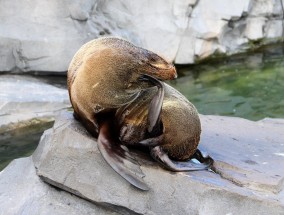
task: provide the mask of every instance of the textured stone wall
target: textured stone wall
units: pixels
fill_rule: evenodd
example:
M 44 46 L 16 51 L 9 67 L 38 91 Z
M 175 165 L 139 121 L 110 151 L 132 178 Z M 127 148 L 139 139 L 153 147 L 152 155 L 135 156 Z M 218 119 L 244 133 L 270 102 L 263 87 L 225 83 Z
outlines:
M 169 60 L 179 64 L 190 64 L 215 54 L 229 54 L 241 52 L 265 43 L 274 42 L 283 38 L 283 9 L 281 0 L 169 0 L 63 0 L 59 1 L 55 0 L 0 0 L 0 71 L 24 72 L 29 71 L 62 72 L 67 70 L 69 62 L 76 51 L 81 45 L 90 40 L 105 35 L 115 35 L 128 39 L 136 44 L 161 54 Z

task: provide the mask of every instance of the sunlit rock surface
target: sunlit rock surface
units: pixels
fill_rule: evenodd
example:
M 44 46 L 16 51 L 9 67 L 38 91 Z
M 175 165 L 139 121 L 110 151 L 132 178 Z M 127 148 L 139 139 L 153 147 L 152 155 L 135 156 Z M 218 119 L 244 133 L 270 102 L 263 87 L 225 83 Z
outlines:
M 225 0 L 158 0 L 154 1 L 148 0 L 135 1 L 131 0 L 111 0 L 106 1 L 100 0 L 81 0 L 63 1 L 51 0 L 47 1 L 25 0 L 21 1 L 11 0 L 1 0 L 0 5 L 0 71 L 28 72 L 26 71 L 59 72 L 66 71 L 72 57 L 82 44 L 92 39 L 106 35 L 113 35 L 125 38 L 136 44 L 163 55 L 169 60 L 179 64 L 186 64 L 195 62 L 215 54 L 229 54 L 241 52 L 251 48 L 255 48 L 263 43 L 274 42 L 283 37 L 283 8 L 280 0 L 234 0 L 229 2 Z
M 26 127 L 53 121 L 55 116 L 61 111 L 71 106 L 70 104 L 67 90 L 56 87 L 35 78 L 27 76 L 7 75 L 1 75 L 0 78 L 0 135 L 6 132 Z
M 60 116 L 56 121 L 53 128 L 46 131 L 42 137 L 39 145 L 33 156 L 33 161 L 37 170 L 37 174 L 45 181 L 59 188 L 95 203 L 102 204 L 120 213 L 141 214 L 261 214 L 284 214 L 284 194 L 283 190 L 284 172 L 284 136 L 283 131 L 284 121 L 280 119 L 275 120 L 269 119 L 254 122 L 238 118 L 215 116 L 201 116 L 202 128 L 202 134 L 200 148 L 209 153 L 215 160 L 214 169 L 217 174 L 207 171 L 201 171 L 185 173 L 172 173 L 161 168 L 146 154 L 138 154 L 141 167 L 146 176 L 144 179 L 151 191 L 143 192 L 133 187 L 112 170 L 106 163 L 99 152 L 95 141 L 77 121 L 73 119 L 72 113 L 68 112 Z

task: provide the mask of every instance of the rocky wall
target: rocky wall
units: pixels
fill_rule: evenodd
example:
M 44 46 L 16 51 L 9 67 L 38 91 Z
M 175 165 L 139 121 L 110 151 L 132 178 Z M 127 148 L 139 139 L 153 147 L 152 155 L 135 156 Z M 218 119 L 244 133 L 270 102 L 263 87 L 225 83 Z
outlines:
M 62 72 L 66 71 L 71 58 L 81 45 L 90 40 L 101 36 L 112 35 L 123 37 L 139 45 L 158 53 L 177 64 L 191 64 L 216 54 L 228 55 L 245 51 L 259 46 L 265 43 L 271 43 L 283 39 L 283 0 L 227 0 L 154 0 L 105 0 L 44 0 L 40 1 L 32 0 L 0 0 L 0 72 L 27 72 L 31 71 L 50 72 Z

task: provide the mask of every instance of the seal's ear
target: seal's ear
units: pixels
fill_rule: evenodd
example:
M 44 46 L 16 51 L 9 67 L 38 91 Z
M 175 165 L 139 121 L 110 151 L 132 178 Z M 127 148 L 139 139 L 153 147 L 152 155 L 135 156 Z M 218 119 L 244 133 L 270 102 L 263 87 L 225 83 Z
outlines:
M 105 120 L 107 121 L 102 122 L 100 126 L 100 130 L 98 140 L 98 147 L 103 157 L 110 166 L 120 175 L 131 184 L 136 187 L 140 189 L 146 191 L 150 188 L 144 183 L 143 178 L 145 176 L 140 168 L 140 166 L 136 160 L 130 154 L 128 150 L 125 146 L 121 146 L 118 139 L 111 133 L 112 125 L 110 120 Z

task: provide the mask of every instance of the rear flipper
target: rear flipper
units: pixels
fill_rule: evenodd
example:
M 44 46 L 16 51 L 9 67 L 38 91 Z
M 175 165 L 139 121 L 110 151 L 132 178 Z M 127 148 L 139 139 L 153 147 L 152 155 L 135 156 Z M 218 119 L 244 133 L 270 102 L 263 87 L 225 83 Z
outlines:
M 111 123 L 107 120 L 101 124 L 98 140 L 98 147 L 102 155 L 108 164 L 120 175 L 131 184 L 136 187 L 142 190 L 149 190 L 149 188 L 144 182 L 142 178 L 145 176 L 141 170 L 140 166 L 136 160 L 130 155 L 126 147 L 120 145 L 118 140 L 116 140 L 111 132 Z
M 151 149 L 151 154 L 153 158 L 157 161 L 165 168 L 171 171 L 179 172 L 182 171 L 189 171 L 204 170 L 208 169 L 212 166 L 213 162 L 213 160 L 210 156 L 206 156 L 204 157 L 202 153 L 197 149 L 193 157 L 194 158 L 195 158 L 202 163 L 196 163 L 191 160 L 184 162 L 182 162 L 172 161 L 159 145 Z

